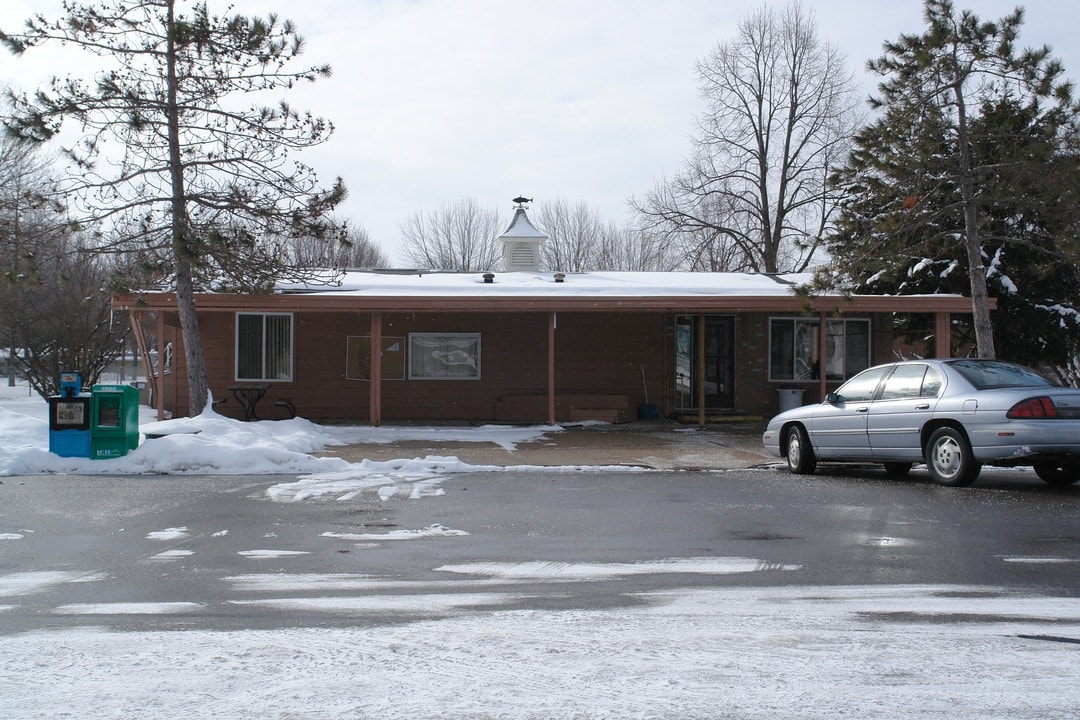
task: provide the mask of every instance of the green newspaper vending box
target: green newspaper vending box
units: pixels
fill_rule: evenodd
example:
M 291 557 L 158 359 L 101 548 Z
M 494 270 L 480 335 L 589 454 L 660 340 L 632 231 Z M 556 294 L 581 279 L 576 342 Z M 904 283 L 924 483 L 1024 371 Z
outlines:
M 95 459 L 104 459 L 125 456 L 129 450 L 137 449 L 139 441 L 138 419 L 139 413 L 139 392 L 137 388 L 127 385 L 94 385 L 91 392 L 90 443 L 90 458 Z

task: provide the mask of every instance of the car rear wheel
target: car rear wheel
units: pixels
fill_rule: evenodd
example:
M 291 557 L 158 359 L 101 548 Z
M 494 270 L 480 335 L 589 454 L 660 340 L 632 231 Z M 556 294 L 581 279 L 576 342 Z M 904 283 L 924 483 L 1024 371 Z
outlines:
M 796 425 L 788 431 L 786 445 L 786 457 L 789 470 L 796 474 L 812 474 L 816 467 L 816 459 L 806 431 L 801 425 Z
M 950 427 L 941 427 L 933 433 L 924 450 L 924 457 L 927 468 L 933 481 L 941 485 L 954 487 L 965 486 L 973 483 L 981 470 L 981 463 L 976 461 L 967 438 L 960 430 Z
M 1036 473 L 1043 481 L 1051 485 L 1060 486 L 1064 486 L 1073 484 L 1080 480 L 1080 464 L 1068 464 L 1048 462 L 1049 463 L 1037 463 L 1033 466 Z

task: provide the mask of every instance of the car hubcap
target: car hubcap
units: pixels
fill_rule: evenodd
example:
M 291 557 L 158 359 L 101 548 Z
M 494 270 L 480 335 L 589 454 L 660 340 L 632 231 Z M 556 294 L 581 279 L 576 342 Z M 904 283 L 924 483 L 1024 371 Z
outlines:
M 935 468 L 939 474 L 945 477 L 950 477 L 954 475 L 958 472 L 961 460 L 961 454 L 959 446 L 953 438 L 941 438 L 935 446 L 933 456 Z
M 793 432 L 789 440 L 788 453 L 788 463 L 793 467 L 797 466 L 800 462 L 801 448 L 798 432 Z

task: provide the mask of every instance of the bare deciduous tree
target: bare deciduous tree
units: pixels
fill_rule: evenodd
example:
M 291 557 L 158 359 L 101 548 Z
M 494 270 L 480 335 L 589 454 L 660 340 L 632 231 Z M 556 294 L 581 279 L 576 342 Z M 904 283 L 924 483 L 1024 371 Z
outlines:
M 819 36 L 813 16 L 796 1 L 781 11 L 763 7 L 740 21 L 735 38 L 721 43 L 697 65 L 700 91 L 706 105 L 692 138 L 692 154 L 675 177 L 661 181 L 642 199 L 631 199 L 636 209 L 656 228 L 680 234 L 692 266 L 699 269 L 727 269 L 765 272 L 798 271 L 809 267 L 833 216 L 839 196 L 826 184 L 830 166 L 844 157 L 859 120 L 855 82 L 842 54 Z
M 55 172 L 51 161 L 35 143 L 0 134 L 0 267 L 4 268 L 0 283 L 0 329 L 9 345 L 8 384 L 14 387 L 16 379 L 16 358 L 21 341 L 18 329 L 26 308 L 20 304 L 18 293 L 24 283 L 34 281 L 35 261 L 42 255 L 41 246 L 51 229 L 63 222 L 58 210 L 44 199 L 55 183 Z
M 290 251 L 292 261 L 298 265 L 313 268 L 335 268 L 339 269 L 356 268 L 385 268 L 390 264 L 389 257 L 371 237 L 367 229 L 353 219 L 339 224 L 340 234 L 336 236 L 308 237 L 290 238 Z
M 668 236 L 654 229 L 626 226 L 618 233 L 605 233 L 602 244 L 597 253 L 597 264 L 596 269 L 614 271 L 672 271 L 680 268 L 682 259 Z
M 627 227 L 620 228 L 614 222 L 604 219 L 583 200 L 573 205 L 557 198 L 554 202 L 540 204 L 536 216 L 538 226 L 549 238 L 542 247 L 542 264 L 547 270 L 570 272 L 599 271 L 632 271 L 671 270 L 678 266 L 680 260 L 672 251 L 673 245 L 664 234 L 647 228 Z
M 445 204 L 434 211 L 417 210 L 401 224 L 402 250 L 405 260 L 420 268 L 457 271 L 485 271 L 495 269 L 501 263 L 501 249 L 495 239 L 503 230 L 498 210 L 493 208 L 483 208 L 474 198 L 466 198 L 452 204 Z
M 540 204 L 536 216 L 536 224 L 548 237 L 541 249 L 541 265 L 550 271 L 577 272 L 602 269 L 601 251 L 606 246 L 611 247 L 618 234 L 613 224 L 604 222 L 596 212 L 583 200 L 573 205 L 557 197 L 554 201 Z
M 86 385 L 95 385 L 104 370 L 122 353 L 128 329 L 125 317 L 112 317 L 109 290 L 113 269 L 112 258 L 87 249 L 84 238 L 54 225 L 48 232 L 35 238 L 33 250 L 25 259 L 20 279 L 5 288 L 3 300 L 10 312 L 10 331 L 15 340 L 12 361 L 27 377 L 32 388 L 43 397 L 57 394 L 60 371 L 79 370 Z

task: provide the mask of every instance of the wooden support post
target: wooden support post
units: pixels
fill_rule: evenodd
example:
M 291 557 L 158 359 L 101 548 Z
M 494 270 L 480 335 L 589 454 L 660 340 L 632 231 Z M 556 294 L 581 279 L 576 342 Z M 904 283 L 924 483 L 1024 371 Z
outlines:
M 382 338 L 382 314 L 378 312 L 371 312 L 370 317 L 370 387 L 369 410 L 369 423 L 373 426 L 381 426 Z
M 555 396 L 555 332 L 557 325 L 557 313 L 549 313 L 548 321 L 548 425 L 556 425 L 556 416 L 555 409 L 556 405 Z
M 706 380 L 705 376 L 706 370 L 706 341 L 705 334 L 706 330 L 705 315 L 697 315 L 697 332 L 698 340 L 697 369 L 696 373 L 698 390 L 697 396 L 699 428 L 704 429 L 706 424 L 706 411 L 705 392 Z
M 827 315 L 823 311 L 820 315 L 819 343 L 818 356 L 819 388 L 819 400 L 823 402 L 828 392 L 827 387 L 826 359 L 827 349 Z
M 935 313 L 935 357 L 940 358 L 947 358 L 952 357 L 951 334 L 951 314 L 947 312 L 939 312 Z
M 163 353 L 159 352 L 159 371 L 155 373 L 141 323 L 143 312 L 132 309 L 129 313 L 129 321 L 136 344 L 141 354 L 147 381 L 151 385 L 157 410 L 157 421 L 164 420 L 163 393 L 163 377 L 160 371 L 163 360 Z M 161 341 L 159 339 L 159 351 Z

